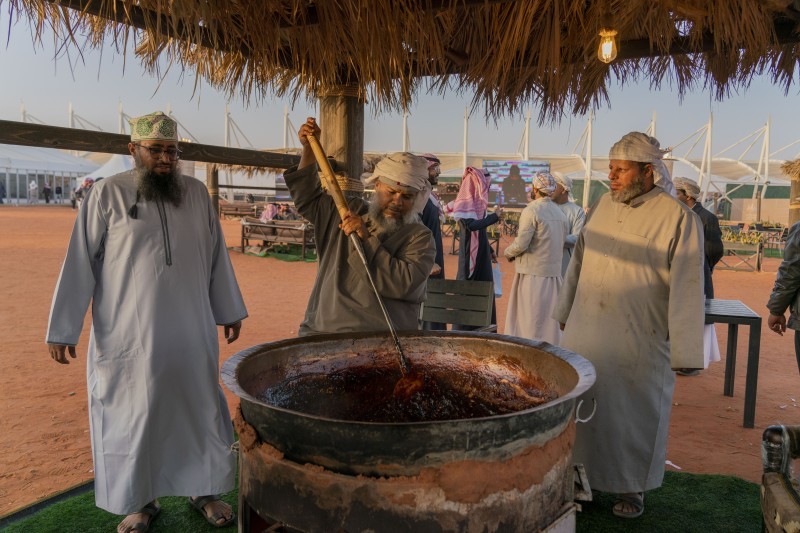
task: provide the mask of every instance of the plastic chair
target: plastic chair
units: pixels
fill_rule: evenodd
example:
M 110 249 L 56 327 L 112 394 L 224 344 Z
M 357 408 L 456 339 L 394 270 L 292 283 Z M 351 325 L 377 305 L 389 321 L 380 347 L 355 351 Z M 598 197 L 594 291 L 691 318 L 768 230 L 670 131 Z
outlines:
M 474 281 L 435 279 L 428 279 L 426 299 L 421 308 L 421 319 L 424 321 L 480 327 L 477 331 L 492 332 L 497 332 L 497 325 L 491 323 L 492 317 L 492 306 L 494 295 L 493 283 L 489 281 Z

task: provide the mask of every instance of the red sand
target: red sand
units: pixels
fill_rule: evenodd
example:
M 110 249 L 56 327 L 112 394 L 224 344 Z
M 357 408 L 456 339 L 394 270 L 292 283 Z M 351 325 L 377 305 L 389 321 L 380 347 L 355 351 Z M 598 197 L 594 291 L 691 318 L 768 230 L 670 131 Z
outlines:
M 2 275 L 2 300 L 0 304 L 0 333 L 4 340 L 0 361 L 3 369 L 0 412 L 0 516 L 92 478 L 85 377 L 85 353 L 88 336 L 88 319 L 78 349 L 78 359 L 68 366 L 58 365 L 49 358 L 44 340 L 50 303 L 76 212 L 62 206 L 17 207 L 0 206 L 0 271 Z M 761 478 L 760 441 L 764 427 L 778 423 L 800 423 L 800 411 L 797 406 L 799 377 L 791 335 L 780 337 L 768 331 L 764 320 L 755 429 L 742 428 L 743 400 L 746 363 L 747 327 L 740 328 L 734 398 L 723 397 L 724 362 L 715 363 L 698 377 L 678 377 L 675 395 L 668 454 L 668 460 L 687 472 L 731 474 L 757 483 Z M 251 345 L 295 336 L 316 274 L 317 263 L 291 263 L 232 252 L 231 257 L 251 316 L 245 321 L 241 338 L 232 345 L 221 343 L 221 360 Z M 717 298 L 738 299 L 763 316 L 779 260 L 766 259 L 763 273 L 716 271 L 714 278 Z M 239 221 L 227 220 L 222 223 L 230 246 L 238 245 Z M 502 261 L 505 291 L 510 289 L 514 266 Z M 447 254 L 447 277 L 455 277 L 457 257 Z M 502 333 L 507 298 L 498 299 L 498 319 Z M 727 329 L 723 324 L 716 327 L 724 359 Z M 229 405 L 236 406 L 237 400 L 228 392 Z

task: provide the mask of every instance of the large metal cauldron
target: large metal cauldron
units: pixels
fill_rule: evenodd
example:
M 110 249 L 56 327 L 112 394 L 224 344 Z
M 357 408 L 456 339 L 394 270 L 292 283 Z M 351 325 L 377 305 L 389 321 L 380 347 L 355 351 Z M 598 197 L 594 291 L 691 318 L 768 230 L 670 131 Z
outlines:
M 239 434 L 257 432 L 256 446 L 243 443 L 240 452 L 240 531 L 262 531 L 267 524 L 282 523 L 287 531 L 371 531 L 394 532 L 429 531 L 537 531 L 574 521 L 571 454 L 574 437 L 576 398 L 595 382 L 594 368 L 588 361 L 572 352 L 540 342 L 498 335 L 464 332 L 420 332 L 400 336 L 411 366 L 423 371 L 445 354 L 463 354 L 477 369 L 490 367 L 486 360 L 504 355 L 519 362 L 523 369 L 541 377 L 559 397 L 543 405 L 507 414 L 479 418 L 402 423 L 370 423 L 316 416 L 268 405 L 257 398 L 267 389 L 305 372 L 335 371 L 347 365 L 397 367 L 396 355 L 389 335 L 359 334 L 320 335 L 259 345 L 237 353 L 222 366 L 223 383 L 241 398 L 242 417 Z
M 489 461 L 503 460 L 536 443 L 543 443 L 561 432 L 572 418 L 577 397 L 593 384 L 595 377 L 594 368 L 587 360 L 569 351 L 541 342 L 504 336 L 462 332 L 422 332 L 403 336 L 402 343 L 412 365 L 423 365 L 438 352 L 460 352 L 489 357 L 504 355 L 519 360 L 524 368 L 543 378 L 560 395 L 557 399 L 541 406 L 519 412 L 486 418 L 412 423 L 369 423 L 325 418 L 274 407 L 256 398 L 267 388 L 284 380 L 288 374 L 311 362 L 317 368 L 322 364 L 334 369 L 344 364 L 387 364 L 386 361 L 369 360 L 377 351 L 394 364 L 391 338 L 372 334 L 347 334 L 325 335 L 293 339 L 258 345 L 237 353 L 224 364 L 222 374 L 225 385 L 240 398 L 244 419 L 255 428 L 261 440 L 280 450 L 288 459 L 300 463 L 312 463 L 340 473 L 372 475 L 417 475 L 422 467 L 469 459 Z

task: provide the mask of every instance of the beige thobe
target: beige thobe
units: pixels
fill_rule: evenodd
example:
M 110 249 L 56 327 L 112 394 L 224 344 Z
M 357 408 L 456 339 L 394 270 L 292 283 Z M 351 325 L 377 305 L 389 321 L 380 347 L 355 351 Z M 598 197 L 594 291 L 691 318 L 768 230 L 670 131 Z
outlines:
M 702 368 L 704 311 L 703 284 L 703 242 L 701 221 L 691 210 L 657 187 L 627 204 L 613 202 L 609 194 L 605 195 L 591 211 L 570 263 L 554 317 L 566 325 L 560 345 L 589 359 L 595 367 L 597 379 L 594 387 L 583 395 L 585 414 L 596 399 L 597 410 L 590 422 L 579 425 L 573 459 L 586 466 L 591 488 L 616 493 L 638 492 L 660 487 L 663 478 L 669 422 L 675 378 L 672 368 Z

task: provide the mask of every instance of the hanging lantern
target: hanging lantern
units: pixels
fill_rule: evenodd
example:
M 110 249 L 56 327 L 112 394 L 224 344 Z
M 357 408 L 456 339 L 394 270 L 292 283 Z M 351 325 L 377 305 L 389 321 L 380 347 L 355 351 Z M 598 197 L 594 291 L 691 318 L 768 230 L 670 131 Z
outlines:
M 616 30 L 605 27 L 599 31 L 600 41 L 597 54 L 599 60 L 605 63 L 610 63 L 617 57 L 618 51 L 617 36 L 618 32 Z

